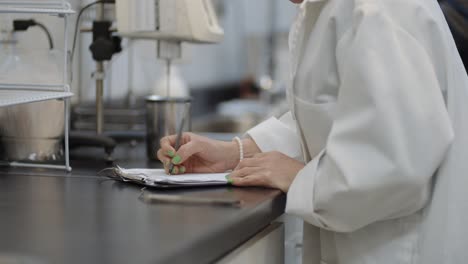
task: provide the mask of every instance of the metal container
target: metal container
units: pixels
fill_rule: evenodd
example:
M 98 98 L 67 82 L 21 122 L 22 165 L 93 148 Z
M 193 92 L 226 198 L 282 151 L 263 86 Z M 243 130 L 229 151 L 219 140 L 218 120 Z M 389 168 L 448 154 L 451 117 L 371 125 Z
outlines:
M 64 102 L 56 100 L 47 101 L 0 108 L 0 147 L 3 151 L 0 154 L 2 160 L 17 161 L 45 161 L 58 160 L 63 157 L 63 152 L 62 145 L 64 129 Z
M 184 133 L 191 130 L 191 118 L 190 114 L 191 102 L 191 98 L 187 97 L 181 97 L 177 98 L 156 96 L 153 95 L 146 98 L 147 120 L 147 155 L 149 160 L 157 160 L 156 154 L 160 146 L 160 141 L 163 137 L 176 134 L 184 115 L 188 113 L 188 115 L 185 119 L 185 123 L 183 129 Z

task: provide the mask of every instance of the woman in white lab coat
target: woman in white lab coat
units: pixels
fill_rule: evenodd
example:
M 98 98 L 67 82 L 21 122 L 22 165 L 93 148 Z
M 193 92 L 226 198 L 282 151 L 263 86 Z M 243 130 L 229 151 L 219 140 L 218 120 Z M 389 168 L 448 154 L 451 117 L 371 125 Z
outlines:
M 219 172 L 234 169 L 229 179 L 234 186 L 262 186 L 278 188 L 287 193 L 287 212 L 301 217 L 306 221 L 304 243 L 305 263 L 387 264 L 404 263 L 438 264 L 443 263 L 466 263 L 468 259 L 468 133 L 468 79 L 443 15 L 436 0 L 295 0 L 301 2 L 299 14 L 290 34 L 292 81 L 288 91 L 290 111 L 278 119 L 272 118 L 249 130 L 241 143 L 215 141 L 192 134 L 185 134 L 182 147 L 175 153 L 173 136 L 164 138 L 158 156 L 166 165 L 177 164 L 173 173 L 196 172 Z M 240 149 L 244 158 L 240 163 Z

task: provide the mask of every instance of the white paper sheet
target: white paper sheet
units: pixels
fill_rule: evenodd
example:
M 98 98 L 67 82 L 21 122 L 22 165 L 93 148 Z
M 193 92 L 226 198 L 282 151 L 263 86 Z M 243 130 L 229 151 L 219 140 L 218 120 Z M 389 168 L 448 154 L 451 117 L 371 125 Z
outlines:
M 220 185 L 228 183 L 226 177 L 229 173 L 215 173 L 195 174 L 173 175 L 167 175 L 163 169 L 125 169 L 119 167 L 118 170 L 119 176 L 126 178 L 130 180 L 134 180 L 145 181 L 147 184 L 152 185 L 164 184 L 171 185 Z

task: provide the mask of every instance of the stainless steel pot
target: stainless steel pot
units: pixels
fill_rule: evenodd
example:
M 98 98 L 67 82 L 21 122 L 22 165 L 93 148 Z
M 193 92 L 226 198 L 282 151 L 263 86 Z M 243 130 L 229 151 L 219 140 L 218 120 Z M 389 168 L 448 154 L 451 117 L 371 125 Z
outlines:
M 147 153 L 148 159 L 157 160 L 156 154 L 160 146 L 160 140 L 167 135 L 174 135 L 180 126 L 183 116 L 187 113 L 190 113 L 191 102 L 191 98 L 172 98 L 156 96 L 153 95 L 146 98 L 147 120 Z M 185 120 L 183 131 L 186 132 L 191 130 L 191 119 L 190 114 L 188 115 Z
M 47 101 L 0 108 L 0 147 L 3 149 L 2 160 L 18 161 L 43 161 L 58 160 L 63 156 L 62 143 L 64 128 L 64 102 L 56 100 Z

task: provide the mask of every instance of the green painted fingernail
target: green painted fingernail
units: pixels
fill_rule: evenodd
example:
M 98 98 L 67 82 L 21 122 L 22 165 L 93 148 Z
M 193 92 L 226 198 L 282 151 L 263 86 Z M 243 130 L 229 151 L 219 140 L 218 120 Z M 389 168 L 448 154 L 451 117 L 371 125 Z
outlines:
M 178 155 L 177 155 L 172 159 L 172 163 L 176 165 L 180 163 L 181 161 L 181 157 Z
M 171 174 L 177 174 L 178 172 L 178 168 L 174 166 L 171 172 Z
M 174 151 L 170 150 L 168 152 L 167 150 L 167 155 L 172 158 L 172 156 L 173 158 L 175 154 Z
M 180 173 L 182 173 L 182 174 L 186 172 L 186 168 L 183 166 L 181 166 L 180 169 Z
M 225 177 L 228 183 L 228 184 L 232 184 L 233 182 L 231 178 L 230 179 L 230 175 L 226 175 L 226 177 Z

